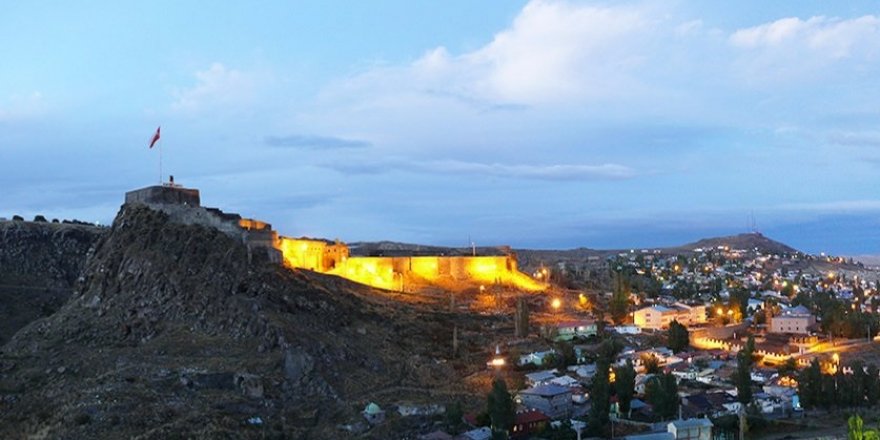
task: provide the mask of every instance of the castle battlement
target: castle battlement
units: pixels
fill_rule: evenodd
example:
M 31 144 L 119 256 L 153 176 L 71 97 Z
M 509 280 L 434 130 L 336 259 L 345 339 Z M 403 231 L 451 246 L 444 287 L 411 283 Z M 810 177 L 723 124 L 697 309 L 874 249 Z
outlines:
M 283 258 L 278 243 L 278 233 L 272 229 L 271 224 L 255 219 L 244 218 L 236 213 L 228 213 L 216 208 L 202 207 L 200 201 L 200 194 L 198 189 L 185 188 L 172 182 L 167 184 L 151 186 L 127 192 L 125 196 L 125 204 L 141 204 L 162 212 L 168 215 L 171 221 L 183 224 L 196 224 L 213 228 L 245 244 L 250 252 L 256 249 L 267 252 L 270 261 L 277 263 L 283 263 Z
M 200 195 L 199 190 L 186 188 L 177 185 L 170 184 L 166 185 L 155 185 L 127 192 L 125 195 L 125 204 L 139 203 L 148 205 L 157 204 L 164 205 L 168 204 L 173 205 L 180 205 L 196 207 L 200 207 Z

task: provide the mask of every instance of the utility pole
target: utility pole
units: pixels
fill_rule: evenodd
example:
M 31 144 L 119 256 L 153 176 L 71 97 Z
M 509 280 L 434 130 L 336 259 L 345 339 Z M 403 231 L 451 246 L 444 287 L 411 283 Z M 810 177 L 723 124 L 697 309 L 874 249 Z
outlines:
M 458 336 L 457 325 L 455 325 L 453 331 L 452 352 L 453 358 L 457 358 L 458 346 Z

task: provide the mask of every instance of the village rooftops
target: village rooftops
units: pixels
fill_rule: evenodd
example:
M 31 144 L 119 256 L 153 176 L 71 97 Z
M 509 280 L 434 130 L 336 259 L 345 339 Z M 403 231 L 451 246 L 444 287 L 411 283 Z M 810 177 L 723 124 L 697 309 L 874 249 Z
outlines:
M 781 312 L 780 316 L 811 316 L 811 311 L 802 305 L 797 306 L 788 308 L 784 308 Z
M 697 427 L 701 427 L 712 428 L 713 424 L 710 419 L 702 418 L 691 418 L 693 419 L 680 420 L 676 420 L 669 423 L 678 429 Z
M 522 394 L 535 395 L 543 397 L 552 397 L 571 392 L 570 388 L 557 385 L 550 384 L 548 385 L 541 385 L 536 387 L 523 390 L 518 393 Z

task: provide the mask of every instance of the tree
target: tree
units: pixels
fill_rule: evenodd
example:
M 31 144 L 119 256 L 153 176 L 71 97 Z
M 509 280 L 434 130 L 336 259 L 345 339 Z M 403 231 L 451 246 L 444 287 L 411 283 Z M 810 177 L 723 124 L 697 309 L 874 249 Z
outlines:
M 445 414 L 445 420 L 447 429 L 454 433 L 458 432 L 463 424 L 463 410 L 460 401 L 456 401 L 447 407 Z
M 631 289 L 629 281 L 621 271 L 614 271 L 614 287 L 612 297 L 609 306 L 609 311 L 615 324 L 622 324 L 628 314 Z
M 618 400 L 619 409 L 620 413 L 630 414 L 631 406 L 631 402 L 635 393 L 635 381 L 636 373 L 631 360 L 627 360 L 627 363 L 623 366 L 615 368 L 615 389 Z
M 752 402 L 751 370 L 753 363 L 752 357 L 754 352 L 754 336 L 749 336 L 746 345 L 737 355 L 737 368 L 734 377 L 734 382 L 738 393 L 737 398 L 740 403 L 745 406 Z
M 661 373 L 661 369 L 659 365 L 659 359 L 652 354 L 648 355 L 643 355 L 641 359 L 643 368 L 645 369 L 645 374 L 657 374 Z
M 610 400 L 610 390 L 609 373 L 610 363 L 606 356 L 599 355 L 596 364 L 596 372 L 590 389 L 592 404 L 589 414 L 588 423 L 588 433 L 593 436 L 603 436 L 609 422 Z
M 801 405 L 808 409 L 819 405 L 822 383 L 822 377 L 821 368 L 818 360 L 814 358 L 809 367 L 805 368 L 798 376 L 798 391 L 801 401 Z
M 876 365 L 870 364 L 867 368 L 865 380 L 865 395 L 867 404 L 872 406 L 876 404 L 880 401 L 880 371 Z
M 793 357 L 789 357 L 784 363 L 777 368 L 777 374 L 781 377 L 792 377 L 797 371 L 797 362 Z
M 674 352 L 679 352 L 684 350 L 689 347 L 689 333 L 686 327 L 678 322 L 677 320 L 673 320 L 670 324 L 667 334 L 668 338 L 668 347 Z
M 646 395 L 654 410 L 655 415 L 661 419 L 669 419 L 677 415 L 679 404 L 679 400 L 677 382 L 675 376 L 670 373 L 663 373 L 655 376 L 648 381 L 646 388 Z
M 848 420 L 848 427 L 847 440 L 876 440 L 880 439 L 880 432 L 876 429 L 865 429 L 862 418 L 858 415 L 853 415 Z
M 503 433 L 505 436 L 513 424 L 515 416 L 515 409 L 512 397 L 508 391 L 505 380 L 499 378 L 495 378 L 492 389 L 488 395 L 487 400 L 487 410 L 491 423 L 491 428 L 494 433 Z

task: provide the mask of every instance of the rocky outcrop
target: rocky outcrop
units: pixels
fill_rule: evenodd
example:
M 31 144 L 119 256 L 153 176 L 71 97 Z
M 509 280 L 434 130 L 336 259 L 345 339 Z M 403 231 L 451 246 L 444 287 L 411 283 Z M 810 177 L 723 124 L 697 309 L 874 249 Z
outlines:
M 33 320 L 52 314 L 67 301 L 84 266 L 89 252 L 104 230 L 94 226 L 40 222 L 2 221 L 0 225 L 0 344 L 4 343 L 18 330 Z
M 0 349 L 0 438 L 43 436 L 47 438 L 339 438 L 338 425 L 357 416 L 359 398 L 390 387 L 447 387 L 456 382 L 453 369 L 436 361 L 437 340 L 445 342 L 450 325 L 427 310 L 387 299 L 388 294 L 333 277 L 295 271 L 248 256 L 246 245 L 215 229 L 199 225 L 174 223 L 165 213 L 143 206 L 125 205 L 109 231 L 96 242 L 70 300 L 52 316 L 30 323 Z

